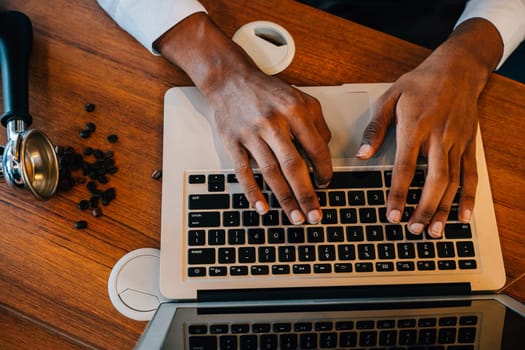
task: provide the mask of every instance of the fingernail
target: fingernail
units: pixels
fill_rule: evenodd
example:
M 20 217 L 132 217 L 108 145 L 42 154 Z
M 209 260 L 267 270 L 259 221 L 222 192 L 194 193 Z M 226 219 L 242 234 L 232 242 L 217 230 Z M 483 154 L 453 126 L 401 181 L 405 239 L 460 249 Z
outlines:
M 441 237 L 442 233 L 443 225 L 443 223 L 439 221 L 432 224 L 429 234 L 434 238 L 438 238 Z
M 330 183 L 331 182 L 322 183 L 324 184 L 319 184 L 315 178 L 314 182 L 315 180 L 315 185 L 318 189 L 319 188 L 323 189 L 328 187 Z
M 393 211 L 392 209 L 388 215 L 388 220 L 392 223 L 397 223 L 400 221 L 401 217 L 401 213 L 399 210 L 395 209 Z
M 364 157 L 368 156 L 371 151 L 371 146 L 368 144 L 362 144 L 358 151 L 356 155 L 356 157 L 361 158 L 359 157 Z
M 411 232 L 415 234 L 419 234 L 423 231 L 424 227 L 425 226 L 421 223 L 414 223 L 409 226 Z
M 268 209 L 264 202 L 260 201 L 256 201 L 255 206 L 256 212 L 257 210 L 258 214 L 263 215 L 267 213 Z
M 462 214 L 462 221 L 467 222 L 471 220 L 472 213 L 471 210 L 467 209 L 468 210 L 464 210 Z
M 297 208 L 290 213 L 290 219 L 293 224 L 296 225 L 302 224 L 304 221 L 304 217 L 302 213 Z
M 312 210 L 308 212 L 308 222 L 311 224 L 316 224 L 320 222 L 322 218 L 322 214 L 320 210 Z

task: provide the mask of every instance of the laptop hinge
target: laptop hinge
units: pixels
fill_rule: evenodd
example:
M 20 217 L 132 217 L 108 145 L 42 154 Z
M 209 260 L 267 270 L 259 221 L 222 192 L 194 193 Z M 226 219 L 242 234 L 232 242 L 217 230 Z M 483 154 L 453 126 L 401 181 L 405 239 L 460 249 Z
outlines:
M 321 287 L 306 287 L 278 289 L 269 288 L 249 289 L 199 290 L 197 296 L 197 301 L 244 301 L 277 300 L 303 299 L 324 298 L 370 298 L 403 297 L 439 296 L 450 295 L 471 295 L 471 290 L 470 283 L 454 283 L 434 284 L 430 283 L 428 284 L 388 285 L 374 286 L 363 286 Z

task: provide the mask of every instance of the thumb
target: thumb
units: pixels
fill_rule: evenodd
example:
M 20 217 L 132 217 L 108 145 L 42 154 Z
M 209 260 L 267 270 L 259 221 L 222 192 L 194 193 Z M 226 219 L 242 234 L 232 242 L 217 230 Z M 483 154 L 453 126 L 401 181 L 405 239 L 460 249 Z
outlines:
M 398 97 L 399 96 L 390 89 L 380 97 L 374 105 L 372 111 L 372 117 L 364 131 L 361 145 L 356 155 L 357 158 L 365 160 L 371 158 L 378 150 L 382 144 L 389 127 L 392 122 L 394 117 L 394 113 Z

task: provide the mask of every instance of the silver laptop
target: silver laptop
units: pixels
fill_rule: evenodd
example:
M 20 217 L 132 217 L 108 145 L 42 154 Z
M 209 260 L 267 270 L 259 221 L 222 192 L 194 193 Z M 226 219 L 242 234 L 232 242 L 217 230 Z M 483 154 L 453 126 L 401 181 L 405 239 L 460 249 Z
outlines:
M 334 168 L 334 179 L 329 189 L 317 191 L 325 215 L 322 225 L 292 226 L 286 219 L 260 176 L 260 185 L 272 205 L 270 214 L 260 217 L 248 206 L 215 130 L 213 114 L 204 97 L 193 87 L 174 87 L 165 94 L 161 244 L 160 290 L 167 298 L 179 301 L 206 301 L 279 299 L 323 297 L 389 296 L 465 295 L 476 292 L 497 290 L 505 284 L 505 274 L 481 137 L 478 131 L 477 161 L 479 181 L 473 218 L 470 224 L 460 223 L 457 218 L 457 204 L 453 207 L 442 239 L 431 239 L 426 236 L 412 236 L 406 229 L 406 221 L 396 226 L 385 221 L 385 201 L 389 185 L 395 150 L 394 135 L 389 135 L 378 155 L 366 162 L 353 158 L 361 141 L 362 133 L 369 120 L 374 101 L 388 88 L 390 84 L 347 84 L 339 86 L 299 87 L 320 101 L 325 118 L 332 132 L 330 146 Z M 403 219 L 407 220 L 417 203 L 425 176 L 425 163 L 420 164 L 413 181 Z
M 499 350 L 513 350 L 522 348 L 525 340 L 525 306 L 510 297 L 502 295 L 484 295 L 469 297 L 415 298 L 359 299 L 325 299 L 295 300 L 283 302 L 237 302 L 165 303 L 160 305 L 137 344 L 136 349 L 214 350 L 219 349 L 368 349 Z

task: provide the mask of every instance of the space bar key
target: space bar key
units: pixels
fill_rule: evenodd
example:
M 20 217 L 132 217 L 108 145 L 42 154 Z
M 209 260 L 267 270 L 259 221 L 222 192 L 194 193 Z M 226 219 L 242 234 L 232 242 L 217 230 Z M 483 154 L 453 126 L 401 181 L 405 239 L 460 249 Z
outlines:
M 345 171 L 341 172 L 334 172 L 334 173 L 329 186 L 330 189 L 361 188 L 375 188 L 382 187 L 382 175 L 380 171 Z

